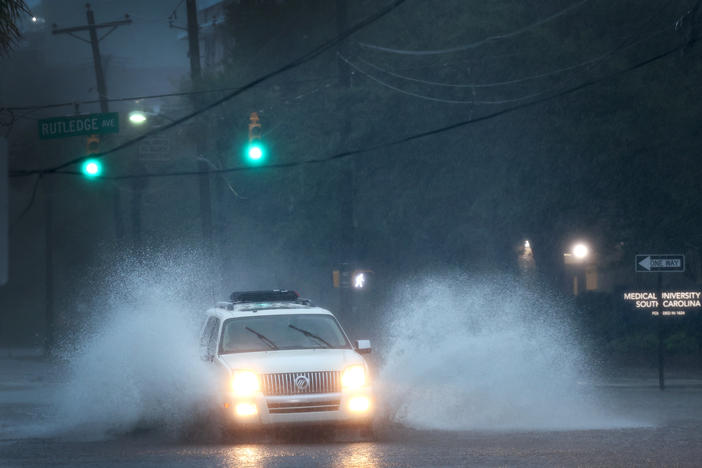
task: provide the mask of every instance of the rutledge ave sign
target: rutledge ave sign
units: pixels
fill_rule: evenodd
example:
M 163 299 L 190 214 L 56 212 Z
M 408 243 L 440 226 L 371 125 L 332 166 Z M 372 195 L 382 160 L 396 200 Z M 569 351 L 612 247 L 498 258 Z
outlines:
M 40 139 L 62 138 L 74 136 L 98 134 L 115 133 L 119 133 L 119 113 L 103 113 L 44 119 L 38 121 L 38 130 Z

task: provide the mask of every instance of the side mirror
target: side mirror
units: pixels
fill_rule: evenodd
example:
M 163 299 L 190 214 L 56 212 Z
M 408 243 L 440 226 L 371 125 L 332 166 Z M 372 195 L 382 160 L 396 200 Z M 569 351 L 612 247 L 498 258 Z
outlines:
M 206 347 L 204 347 L 200 349 L 200 357 L 202 361 L 211 362 L 213 361 L 214 356 L 209 353 Z
M 356 340 L 355 344 L 355 348 L 358 353 L 361 354 L 366 354 L 370 353 L 372 349 L 370 340 Z

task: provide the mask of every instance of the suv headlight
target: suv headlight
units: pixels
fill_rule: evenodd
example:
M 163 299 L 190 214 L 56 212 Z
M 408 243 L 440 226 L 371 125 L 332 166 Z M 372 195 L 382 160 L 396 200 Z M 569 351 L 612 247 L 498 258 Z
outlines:
M 342 386 L 344 390 L 357 389 L 363 387 L 366 383 L 365 367 L 362 365 L 352 365 L 345 369 L 342 375 Z
M 232 391 L 238 397 L 250 397 L 260 390 L 259 377 L 253 372 L 245 370 L 240 370 L 238 371 L 234 371 L 231 383 Z

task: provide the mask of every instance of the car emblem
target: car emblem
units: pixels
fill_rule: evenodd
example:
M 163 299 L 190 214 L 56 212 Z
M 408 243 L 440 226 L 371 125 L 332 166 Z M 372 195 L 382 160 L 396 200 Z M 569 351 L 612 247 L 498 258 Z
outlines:
M 296 388 L 300 391 L 304 391 L 308 389 L 310 383 L 309 378 L 304 375 L 297 375 L 294 380 Z

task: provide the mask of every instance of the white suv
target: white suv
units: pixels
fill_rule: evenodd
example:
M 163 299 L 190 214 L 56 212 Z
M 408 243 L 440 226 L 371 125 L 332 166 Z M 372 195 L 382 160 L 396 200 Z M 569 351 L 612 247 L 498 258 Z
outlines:
M 367 364 L 361 355 L 371 351 L 370 341 L 358 340 L 353 346 L 332 313 L 324 309 L 312 306 L 310 301 L 301 299 L 291 290 L 233 292 L 230 302 L 218 302 L 215 308 L 208 310 L 200 341 L 202 359 L 212 362 L 225 380 L 222 405 L 227 420 L 237 427 L 249 427 L 309 423 L 315 424 L 334 423 L 357 425 L 368 434 L 373 411 L 373 401 Z

